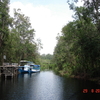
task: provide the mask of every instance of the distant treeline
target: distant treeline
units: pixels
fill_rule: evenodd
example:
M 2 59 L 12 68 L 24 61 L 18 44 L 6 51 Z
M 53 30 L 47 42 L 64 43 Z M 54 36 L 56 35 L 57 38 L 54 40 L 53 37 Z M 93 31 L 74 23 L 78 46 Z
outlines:
M 43 59 L 47 59 L 51 60 L 53 57 L 53 55 L 49 54 L 42 54 L 41 57 Z
M 39 60 L 40 58 L 41 69 L 43 70 L 47 69 L 51 69 L 52 67 L 52 63 L 53 55 L 51 54 L 44 54 L 40 55 L 40 56 Z
M 75 4 L 75 2 L 73 2 L 78 0 L 68 0 L 68 3 L 70 7 L 70 9 L 74 11 L 74 15 L 73 16 L 74 20 L 73 21 L 66 24 L 62 29 L 62 34 L 60 35 L 58 34 L 57 38 L 58 42 L 55 48 L 54 53 L 53 61 L 54 63 L 54 69 L 59 71 L 59 72 L 68 74 L 69 75 L 73 74 L 76 75 L 86 75 L 89 77 L 95 77 L 100 76 L 100 1 L 98 0 L 81 0 L 84 2 L 84 6 L 82 7 L 77 7 L 73 4 Z

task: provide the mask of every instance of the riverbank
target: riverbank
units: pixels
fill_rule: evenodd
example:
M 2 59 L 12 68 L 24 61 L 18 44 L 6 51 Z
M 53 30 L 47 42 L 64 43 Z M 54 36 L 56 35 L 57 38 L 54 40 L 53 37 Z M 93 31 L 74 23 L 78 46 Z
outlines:
M 62 76 L 74 78 L 79 79 L 92 81 L 99 85 L 100 85 L 100 77 L 91 77 L 86 73 L 84 73 L 86 74 L 82 73 L 76 75 L 72 74 L 71 73 L 66 71 L 67 72 L 63 71 L 58 71 L 58 73 Z
M 96 83 L 96 84 L 100 85 L 100 77 L 91 77 L 78 75 L 72 75 L 69 77 L 73 78 L 86 80 L 89 80 Z

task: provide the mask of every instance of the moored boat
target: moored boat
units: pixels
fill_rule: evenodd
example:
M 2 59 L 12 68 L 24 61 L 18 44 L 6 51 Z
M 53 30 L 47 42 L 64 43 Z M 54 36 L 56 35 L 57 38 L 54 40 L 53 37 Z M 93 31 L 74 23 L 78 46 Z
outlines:
M 40 65 L 31 64 L 30 67 L 29 73 L 41 72 L 40 71 Z
M 20 63 L 19 70 L 18 68 L 19 73 L 29 73 L 40 72 L 40 65 L 37 65 L 32 62 L 24 60 L 21 60 Z

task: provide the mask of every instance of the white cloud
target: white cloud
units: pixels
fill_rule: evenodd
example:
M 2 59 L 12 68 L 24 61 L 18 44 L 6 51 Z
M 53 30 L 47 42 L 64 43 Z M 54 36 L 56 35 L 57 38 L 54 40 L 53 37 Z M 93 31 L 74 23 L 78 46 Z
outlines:
M 79 6 L 77 7 L 83 6 L 84 2 L 83 0 L 79 0 L 76 5 L 77 6 Z
M 43 48 L 40 52 L 41 54 L 43 53 L 48 54 L 46 53 L 51 53 L 52 55 L 54 48 L 54 47 L 56 44 L 56 40 L 57 32 L 58 34 L 61 30 L 61 29 L 68 21 L 69 19 L 69 21 L 72 20 L 71 15 L 68 14 L 70 13 L 65 12 L 64 14 L 63 12 L 63 16 L 61 13 L 61 17 L 59 14 L 59 16 L 54 14 L 55 13 L 46 6 L 34 6 L 34 5 L 29 3 L 29 4 L 24 5 L 20 2 L 13 2 L 15 3 L 11 3 L 10 6 L 10 15 L 13 16 L 13 8 L 20 8 L 23 13 L 24 15 L 25 13 L 25 15 L 30 17 L 30 21 L 32 25 L 32 26 L 35 30 L 36 38 L 40 38 L 42 42 L 43 46 Z

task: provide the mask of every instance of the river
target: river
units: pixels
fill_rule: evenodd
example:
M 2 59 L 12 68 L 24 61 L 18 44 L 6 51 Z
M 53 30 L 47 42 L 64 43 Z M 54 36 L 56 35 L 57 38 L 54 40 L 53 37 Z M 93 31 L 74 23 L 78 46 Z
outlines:
M 4 79 L 0 78 L 0 100 L 99 100 L 100 98 L 100 85 L 94 84 L 93 82 L 81 80 L 78 79 L 68 78 L 57 75 L 52 71 L 41 71 L 40 73 L 24 74 L 19 74 L 18 77 L 14 77 L 13 79 Z

